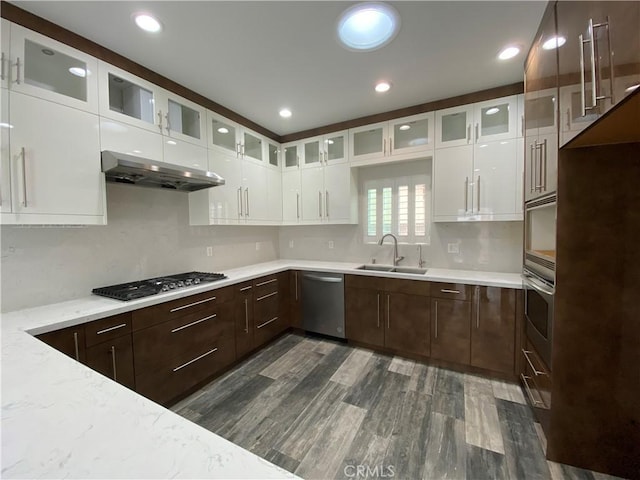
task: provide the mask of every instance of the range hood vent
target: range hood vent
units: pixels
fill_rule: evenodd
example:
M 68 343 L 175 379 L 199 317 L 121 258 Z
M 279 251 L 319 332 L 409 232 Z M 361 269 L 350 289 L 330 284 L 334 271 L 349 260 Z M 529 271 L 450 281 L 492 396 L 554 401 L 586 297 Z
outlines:
M 158 188 L 190 192 L 217 186 L 224 185 L 225 180 L 216 173 L 183 167 L 111 151 L 102 151 L 101 157 L 102 169 L 108 182 L 128 184 L 151 188 Z

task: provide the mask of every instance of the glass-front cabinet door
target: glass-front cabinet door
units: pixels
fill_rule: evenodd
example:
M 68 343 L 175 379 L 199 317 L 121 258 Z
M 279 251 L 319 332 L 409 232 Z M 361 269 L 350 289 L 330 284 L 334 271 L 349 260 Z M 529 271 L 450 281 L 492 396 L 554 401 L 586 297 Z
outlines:
M 158 107 L 163 117 L 163 135 L 185 141 L 202 146 L 207 146 L 206 129 L 206 112 L 204 108 L 188 100 L 175 95 L 170 92 L 163 90 L 160 95 L 161 99 L 161 103 Z
M 240 155 L 240 143 L 239 126 L 233 122 L 207 109 L 207 122 L 209 138 L 208 147 L 213 150 L 228 155 L 234 155 L 237 159 Z
M 389 147 L 390 155 L 401 155 L 411 153 L 421 153 L 433 149 L 434 141 L 434 112 L 422 114 L 390 121 L 389 132 L 391 136 Z
M 385 122 L 376 124 L 350 129 L 350 133 L 349 140 L 351 152 L 351 162 L 364 161 L 381 157 L 387 154 L 388 123 Z
M 300 165 L 300 151 L 302 146 L 299 142 L 282 145 L 283 165 L 283 171 L 298 169 Z
M 473 105 L 465 105 L 437 111 L 435 116 L 436 128 L 436 135 L 435 148 L 441 148 L 465 145 L 472 143 Z
M 347 163 L 348 142 L 349 134 L 348 130 L 338 131 L 324 136 L 322 141 L 323 143 L 323 153 L 325 164 Z
M 264 150 L 263 152 L 264 143 L 263 139 L 256 134 L 245 130 L 242 134 L 241 154 L 243 159 L 251 159 L 262 163 L 264 159 Z
M 301 166 L 305 168 L 317 166 L 322 166 L 324 159 L 324 153 L 322 149 L 323 145 L 323 137 L 320 136 L 309 139 L 303 141 L 303 160 Z
M 281 167 L 280 166 L 280 145 L 276 143 L 271 141 L 267 141 L 267 154 L 268 162 L 269 166 L 277 168 Z
M 474 138 L 476 143 L 503 140 L 514 138 L 517 136 L 517 96 L 511 96 L 475 104 L 475 117 Z
M 5 74 L 10 76 L 12 90 L 45 99 L 93 113 L 98 112 L 98 88 L 97 77 L 98 67 L 96 59 L 61 43 L 15 24 L 11 24 L 11 52 L 10 59 L 5 65 Z

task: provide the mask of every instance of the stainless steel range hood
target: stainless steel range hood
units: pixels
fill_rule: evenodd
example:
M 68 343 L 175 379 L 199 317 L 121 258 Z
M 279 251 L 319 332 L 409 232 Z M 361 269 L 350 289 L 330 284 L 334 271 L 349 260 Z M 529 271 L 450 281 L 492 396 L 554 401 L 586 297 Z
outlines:
M 130 184 L 144 187 L 157 188 L 190 192 L 212 187 L 224 185 L 225 181 L 222 177 L 212 172 L 183 167 L 111 151 L 102 151 L 101 159 L 102 165 L 102 170 L 105 174 L 107 181 L 117 183 Z

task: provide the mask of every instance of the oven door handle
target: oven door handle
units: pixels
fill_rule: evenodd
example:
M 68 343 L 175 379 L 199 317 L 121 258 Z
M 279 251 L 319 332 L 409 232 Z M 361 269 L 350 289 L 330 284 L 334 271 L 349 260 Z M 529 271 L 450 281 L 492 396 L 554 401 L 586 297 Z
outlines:
M 533 289 L 542 294 L 549 296 L 553 296 L 555 292 L 553 288 L 548 287 L 541 282 L 536 279 L 532 276 L 523 273 L 523 277 L 528 286 L 532 287 Z

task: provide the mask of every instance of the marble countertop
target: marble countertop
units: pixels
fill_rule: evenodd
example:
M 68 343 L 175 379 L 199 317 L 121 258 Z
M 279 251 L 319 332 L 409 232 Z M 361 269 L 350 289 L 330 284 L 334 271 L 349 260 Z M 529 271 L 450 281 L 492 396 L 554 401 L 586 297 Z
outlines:
M 293 475 L 95 372 L 36 339 L 32 335 L 46 332 L 149 306 L 289 269 L 322 271 L 514 288 L 521 288 L 520 274 L 515 274 L 437 269 L 429 269 L 426 275 L 419 275 L 358 271 L 355 263 L 279 260 L 225 271 L 229 279 L 127 302 L 95 296 L 2 314 L 1 325 L 2 365 L 2 478 L 298 478 Z

